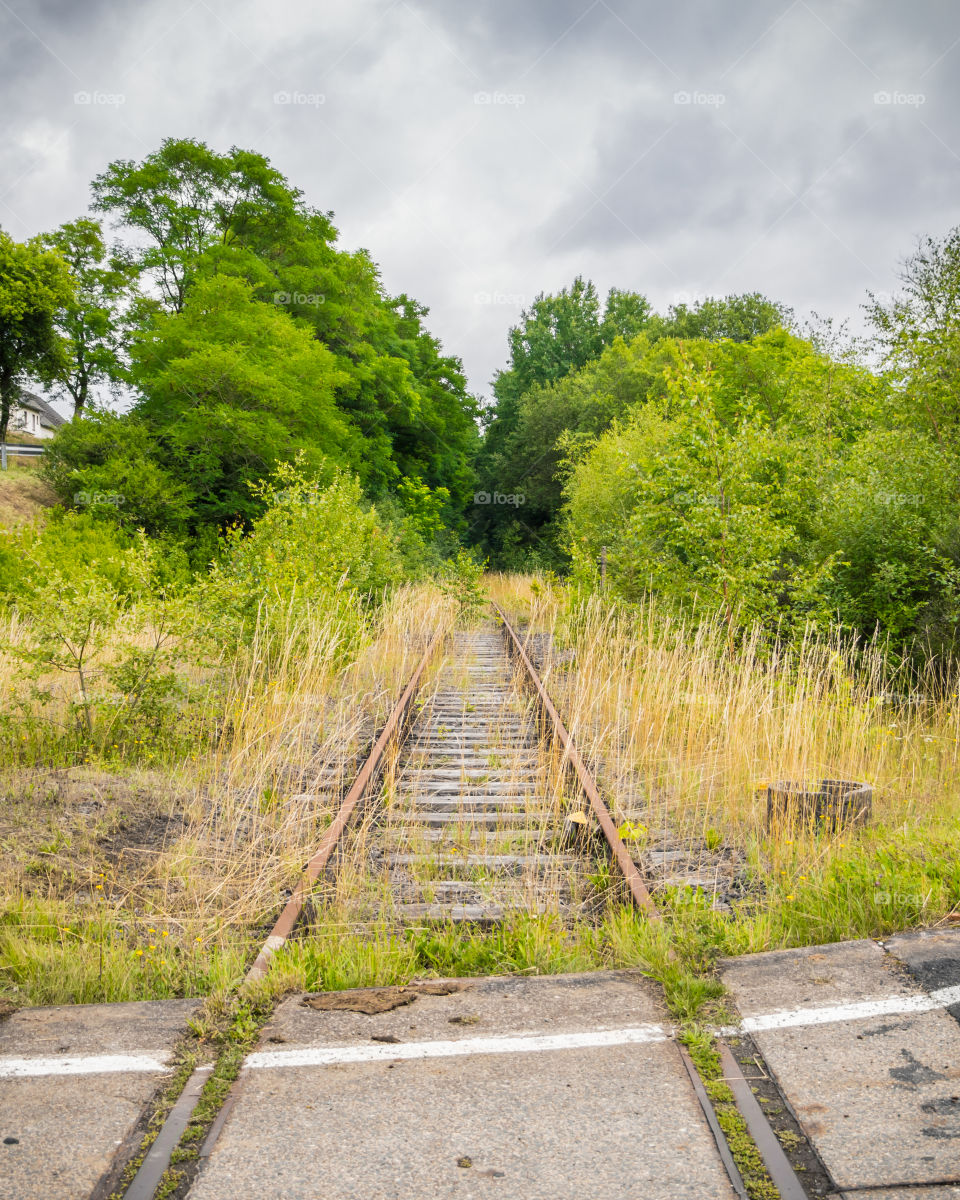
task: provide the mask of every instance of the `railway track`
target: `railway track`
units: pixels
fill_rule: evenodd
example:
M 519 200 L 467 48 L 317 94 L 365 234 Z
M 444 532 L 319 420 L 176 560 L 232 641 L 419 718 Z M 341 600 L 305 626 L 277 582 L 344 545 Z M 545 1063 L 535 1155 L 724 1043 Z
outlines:
M 960 957 L 955 935 L 923 933 L 894 938 L 885 946 L 866 941 L 771 952 L 723 963 L 735 1023 L 712 1029 L 732 1099 L 712 1100 L 649 978 L 633 970 L 558 976 L 461 978 L 281 998 L 175 1194 L 193 1200 L 231 1200 L 239 1192 L 272 1197 L 307 1194 L 445 1197 L 462 1194 L 463 1180 L 495 1179 L 498 1196 L 642 1195 L 657 1200 L 748 1200 L 741 1167 L 762 1161 L 782 1200 L 954 1193 L 960 1188 L 956 1102 Z M 660 918 L 589 769 L 555 707 L 520 635 L 498 611 L 499 624 L 433 636 L 247 977 L 261 977 L 306 910 L 327 921 L 342 877 L 358 870 L 364 885 L 353 898 L 378 897 L 375 920 L 404 925 L 495 924 L 518 912 L 555 912 L 580 918 L 602 894 L 592 879 L 602 858 L 620 874 L 624 892 L 650 921 Z M 130 1122 L 130 1095 L 151 1114 L 173 1049 L 197 1003 L 187 1000 L 19 1013 L 0 1070 L 8 1090 L 1 1140 L 18 1175 L 1 1195 L 72 1199 L 79 1191 L 56 1189 L 80 1169 L 67 1152 L 47 1163 L 66 1122 L 78 1144 L 95 1144 L 90 1200 L 116 1195 L 120 1173 L 142 1143 L 143 1128 Z M 170 1194 L 171 1171 L 210 1117 L 194 1118 L 214 1064 L 201 1060 L 166 1117 L 156 1141 L 123 1192 L 124 1200 L 147 1200 Z M 87 1105 L 87 1085 L 73 1075 L 92 1075 L 116 1109 Z M 41 1173 L 50 1186 L 42 1193 L 29 1190 Z M 735 1108 L 745 1124 L 725 1134 Z
M 502 635 L 493 629 L 454 633 L 452 651 L 440 669 L 434 691 L 424 703 L 404 745 L 398 772 L 385 788 L 381 816 L 368 857 L 371 872 L 385 874 L 396 917 L 406 921 L 437 920 L 495 922 L 512 910 L 545 911 L 555 899 L 563 909 L 579 907 L 591 891 L 588 859 L 566 850 L 563 823 L 568 803 L 544 759 L 536 714 L 507 653 Z
M 600 899 L 591 880 L 602 858 L 614 862 L 634 903 L 652 920 L 660 916 L 590 772 L 556 710 L 520 636 L 498 608 L 494 617 L 477 630 L 456 630 L 428 688 L 424 682 L 445 639 L 435 635 L 248 975 L 255 980 L 267 973 L 272 956 L 291 935 L 317 882 L 347 857 L 358 864 L 381 915 L 398 923 L 449 922 L 497 923 L 513 912 L 583 914 Z M 327 896 L 336 894 L 328 880 Z

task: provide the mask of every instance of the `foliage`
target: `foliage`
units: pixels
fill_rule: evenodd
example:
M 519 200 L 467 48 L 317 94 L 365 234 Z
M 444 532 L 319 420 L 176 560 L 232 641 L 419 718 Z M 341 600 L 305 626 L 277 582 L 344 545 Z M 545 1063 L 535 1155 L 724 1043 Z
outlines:
M 216 611 L 246 639 L 252 636 L 260 620 L 274 628 L 283 627 L 293 603 L 303 615 L 319 609 L 339 618 L 344 645 L 351 645 L 362 630 L 365 610 L 403 578 L 403 565 L 395 537 L 384 528 L 375 509 L 365 501 L 357 478 L 332 470 L 324 483 L 303 473 L 302 461 L 297 464 L 280 464 L 269 481 L 254 488 L 266 507 L 247 535 L 238 525 L 226 534 L 224 559 L 213 566 L 202 586 L 202 607 Z
M 494 385 L 495 406 L 488 412 L 485 435 L 476 467 L 483 491 L 524 496 L 523 513 L 491 506 L 475 516 L 471 528 L 475 541 L 502 554 L 512 541 L 527 547 L 540 540 L 539 531 L 553 515 L 549 496 L 535 496 L 532 509 L 526 509 L 526 481 L 531 472 L 549 494 L 556 462 L 553 450 L 563 419 L 562 402 L 555 416 L 553 401 L 559 397 L 561 382 L 589 364 L 618 339 L 635 337 L 645 327 L 651 311 L 647 300 L 637 293 L 610 289 L 603 313 L 594 284 L 579 277 L 556 295 L 539 294 L 530 308 L 522 313 L 520 323 L 509 331 L 510 366 L 496 374 Z M 546 410 L 550 429 L 536 429 L 537 422 L 523 419 L 534 409 Z M 556 549 L 548 544 L 548 559 Z
M 780 623 L 829 622 L 836 614 L 849 628 L 871 630 L 877 625 L 901 639 L 914 629 L 932 594 L 953 597 L 955 567 L 945 549 L 955 527 L 950 500 L 955 488 L 949 467 L 920 433 L 881 434 L 872 427 L 886 395 L 880 382 L 858 366 L 835 363 L 808 343 L 776 330 L 747 343 L 663 341 L 647 351 L 639 341 L 629 348 L 660 373 L 639 403 L 585 452 L 567 437 L 571 455 L 566 516 L 567 544 L 578 573 L 593 578 L 602 545 L 608 548 L 609 578 L 620 593 L 636 599 L 650 587 L 679 603 L 694 599 L 723 612 L 729 624 L 775 613 Z
M 96 410 L 62 428 L 45 453 L 41 469 L 65 505 L 75 509 L 93 511 L 101 519 L 128 528 L 143 528 L 150 536 L 183 535 L 194 520 L 193 497 L 190 484 L 179 481 L 165 465 L 156 431 L 144 420 Z
M 124 333 L 121 305 L 130 295 L 135 269 L 129 257 L 118 249 L 108 252 L 99 222 L 87 217 L 65 224 L 41 239 L 46 246 L 60 254 L 69 267 L 75 290 L 72 296 L 56 311 L 55 324 L 64 345 L 64 356 L 57 366 L 53 379 L 54 389 L 71 397 L 75 418 L 85 411 L 91 398 L 91 389 L 118 384 L 124 378 L 123 363 Z
M 956 451 L 960 435 L 960 246 L 960 225 L 939 240 L 929 236 L 921 240 L 915 252 L 906 261 L 900 274 L 903 290 L 886 304 L 871 294 L 867 312 L 875 330 L 875 336 L 896 387 L 891 397 L 897 415 Z
M 266 249 L 281 239 L 288 223 L 303 209 L 299 191 L 292 189 L 264 157 L 235 147 L 221 155 L 195 139 L 165 139 L 159 150 L 148 155 L 140 164 L 127 159 L 113 162 L 93 181 L 94 210 L 115 215 L 122 227 L 134 230 L 147 242 L 136 257 L 140 272 L 154 280 L 161 302 L 175 312 L 182 309 L 200 257 L 213 245 L 251 250 Z
M 64 259 L 37 238 L 19 244 L 0 229 L 0 442 L 5 441 L 12 407 L 19 395 L 20 385 L 27 376 L 32 375 L 49 382 L 63 369 L 66 357 L 64 345 L 56 330 L 55 317 L 58 310 L 72 300 L 74 286 Z
M 713 341 L 728 339 L 738 342 L 748 342 L 757 337 L 778 328 L 790 328 L 793 322 L 793 313 L 790 308 L 756 293 L 719 297 L 708 297 L 697 301 L 691 306 L 684 302 L 671 306 L 665 316 L 654 316 L 648 323 L 647 330 L 651 338 L 666 337 L 689 339 L 701 338 Z
M 191 520 L 197 525 L 248 521 L 259 511 L 247 483 L 262 477 L 277 463 L 292 460 L 302 449 L 310 462 L 318 466 L 327 455 L 341 462 L 360 459 L 359 447 L 335 406 L 334 389 L 340 377 L 332 354 L 285 314 L 253 297 L 250 286 L 226 275 L 196 281 L 179 314 L 162 314 L 133 340 L 131 378 L 143 395 L 132 414 L 152 431 L 163 469 L 190 497 Z
M 467 551 L 460 549 L 455 556 L 446 563 L 438 577 L 437 582 L 441 590 L 453 596 L 457 601 L 460 614 L 468 618 L 476 617 L 485 606 L 487 597 L 483 581 L 485 563 L 478 562 L 476 558 Z
M 161 546 L 153 545 L 141 534 L 125 543 L 120 535 L 90 519 L 68 517 L 36 538 L 29 529 L 17 535 L 23 565 L 13 601 L 26 637 L 5 648 L 23 666 L 31 683 L 31 698 L 43 708 L 61 691 L 60 676 L 68 676 L 68 727 L 62 731 L 67 741 L 86 749 L 150 737 L 161 738 L 173 723 L 184 692 L 177 673 L 177 646 L 189 637 L 195 617 L 162 558 Z M 70 546 L 79 546 L 78 555 L 70 554 Z M 0 543 L 0 554 L 10 552 Z
M 283 318 L 295 324 L 333 356 L 328 384 L 351 445 L 364 447 L 349 460 L 371 495 L 383 495 L 405 476 L 421 478 L 430 488 L 446 487 L 454 500 L 446 518 L 453 523 L 473 485 L 470 459 L 476 443 L 475 402 L 468 394 L 459 359 L 445 355 L 423 324 L 428 310 L 403 294 L 395 299 L 384 294 L 376 267 L 365 251 L 347 252 L 337 248 L 332 216 L 307 207 L 302 197 L 263 156 L 235 147 L 221 155 L 195 139 L 169 139 L 141 162 L 115 161 L 94 182 L 95 208 L 111 214 L 139 239 L 130 252 L 153 299 L 139 305 L 140 324 L 149 337 L 151 304 L 174 315 L 187 313 L 191 290 L 215 279 L 245 281 L 253 301 L 275 308 L 274 334 Z M 142 363 L 136 381 L 151 404 L 155 380 Z M 265 478 L 273 463 L 269 459 L 248 465 L 247 478 Z M 160 321 L 165 337 L 173 337 L 175 324 Z M 211 341 L 228 332 L 224 327 L 208 330 Z M 340 438 L 323 448 L 326 454 L 336 454 Z M 267 378 L 268 391 L 285 383 Z

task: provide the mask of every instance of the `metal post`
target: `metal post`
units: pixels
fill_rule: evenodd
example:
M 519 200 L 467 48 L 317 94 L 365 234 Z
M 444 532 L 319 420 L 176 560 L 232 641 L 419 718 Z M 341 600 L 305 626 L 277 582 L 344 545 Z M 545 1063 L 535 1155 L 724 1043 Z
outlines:
M 6 441 L 0 443 L 0 469 L 7 470 L 7 452 Z
M 601 587 L 604 588 L 606 584 L 607 558 L 607 548 L 604 544 L 601 549 L 600 562 L 600 577 Z

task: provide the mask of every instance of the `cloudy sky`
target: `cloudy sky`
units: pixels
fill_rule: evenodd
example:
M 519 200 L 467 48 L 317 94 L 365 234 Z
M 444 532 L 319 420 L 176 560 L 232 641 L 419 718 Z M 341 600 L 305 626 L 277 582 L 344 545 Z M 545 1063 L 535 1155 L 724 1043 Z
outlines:
M 166 136 L 194 136 L 222 149 L 235 144 L 265 153 L 317 208 L 334 211 L 344 247 L 366 246 L 381 265 L 387 288 L 412 294 L 431 308 L 430 328 L 464 361 L 472 389 L 484 395 L 505 353 L 507 328 L 540 290 L 557 290 L 580 272 L 599 285 L 641 290 L 659 307 L 709 294 L 759 290 L 796 308 L 857 320 L 864 292 L 894 289 L 897 265 L 922 233 L 941 235 L 960 221 L 960 5 L 954 0 L 658 0 L 351 0 L 0 0 L 0 225 L 20 239 L 78 216 L 88 208 L 88 181 L 114 158 L 142 158 Z

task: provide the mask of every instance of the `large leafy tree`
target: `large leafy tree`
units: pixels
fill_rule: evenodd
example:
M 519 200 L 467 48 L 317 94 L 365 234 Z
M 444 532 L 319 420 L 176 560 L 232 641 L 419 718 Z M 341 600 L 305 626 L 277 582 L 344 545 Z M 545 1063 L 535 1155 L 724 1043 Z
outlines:
M 79 218 L 42 237 L 43 244 L 60 254 L 69 267 L 74 285 L 74 292 L 56 312 L 55 325 L 63 343 L 64 355 L 54 374 L 54 388 L 72 399 L 74 419 L 85 413 L 93 392 L 104 385 L 112 387 L 123 381 L 124 317 L 122 307 L 129 298 L 136 269 L 129 256 L 117 249 L 109 250 L 105 243 L 100 222 L 87 218 Z
M 57 332 L 55 320 L 57 312 L 72 301 L 74 290 L 67 264 L 59 253 L 46 247 L 39 238 L 19 244 L 0 229 L 0 442 L 5 441 L 12 407 L 24 379 L 32 375 L 49 383 L 62 368 L 65 358 L 64 344 Z
M 311 333 L 335 356 L 337 368 L 334 398 L 338 408 L 365 443 L 357 468 L 369 493 L 377 495 L 394 490 L 407 471 L 414 470 L 431 486 L 446 486 L 461 505 L 471 484 L 469 461 L 474 441 L 474 402 L 467 392 L 459 362 L 444 355 L 422 324 L 426 311 L 404 297 L 395 300 L 384 293 L 375 264 L 363 249 L 351 254 L 337 248 L 332 214 L 312 209 L 265 157 L 235 148 L 221 155 L 197 140 L 169 139 L 141 162 L 115 161 L 94 182 L 95 207 L 136 233 L 142 245 L 135 253 L 138 269 L 153 291 L 155 305 L 175 314 L 183 310 L 199 280 L 232 275 L 249 283 L 255 300 L 272 304 Z
M 281 242 L 288 223 L 305 210 L 298 190 L 292 188 L 263 156 L 234 147 L 222 155 L 195 139 L 165 139 L 158 150 L 139 163 L 118 159 L 93 180 L 94 210 L 110 214 L 122 227 L 135 231 L 144 244 L 137 254 L 139 269 L 153 280 L 162 304 L 176 312 L 181 311 L 198 262 L 207 250 L 219 247 L 263 253 Z
M 180 313 L 159 313 L 131 339 L 129 377 L 140 397 L 128 415 L 97 414 L 64 430 L 45 457 L 45 471 L 66 501 L 79 493 L 105 492 L 117 496 L 116 519 L 153 531 L 198 534 L 236 524 L 248 525 L 262 512 L 263 498 L 255 487 L 281 464 L 297 461 L 320 478 L 339 465 L 357 469 L 364 453 L 361 440 L 336 407 L 334 396 L 341 375 L 334 355 L 281 309 L 256 299 L 249 284 L 236 276 L 213 275 L 195 280 Z
M 217 275 L 194 284 L 180 313 L 160 316 L 132 342 L 131 379 L 142 395 L 133 412 L 155 431 L 168 473 L 193 494 L 193 508 L 200 523 L 249 519 L 256 510 L 247 483 L 269 474 L 278 461 L 291 461 L 304 449 L 308 464 L 319 470 L 325 460 L 357 467 L 362 456 L 359 441 L 335 406 L 334 394 L 341 377 L 333 354 L 277 307 L 256 300 L 245 281 Z
M 647 299 L 637 293 L 612 289 L 602 307 L 594 283 L 578 276 L 570 286 L 553 295 L 540 294 L 509 333 L 510 358 L 508 366 L 497 374 L 493 383 L 494 405 L 488 415 L 482 448 L 478 457 L 477 471 L 484 491 L 526 495 L 526 462 L 532 457 L 542 472 L 552 459 L 552 443 L 531 444 L 522 430 L 526 411 L 528 428 L 531 405 L 545 400 L 562 381 L 599 357 L 618 337 L 634 337 L 643 330 L 651 313 Z M 519 511 L 490 507 L 474 514 L 472 526 L 475 537 L 497 554 L 505 541 L 520 548 L 537 545 L 548 559 L 556 552 L 549 538 L 544 540 L 539 531 L 550 517 L 536 503 Z
M 948 442 L 956 447 L 960 434 L 960 225 L 941 239 L 926 237 L 903 265 L 900 276 L 903 290 L 886 304 L 871 295 L 867 310 L 896 388 L 897 409 L 909 420 L 926 428 L 941 444 Z

